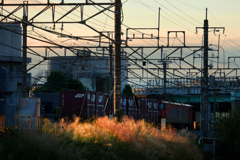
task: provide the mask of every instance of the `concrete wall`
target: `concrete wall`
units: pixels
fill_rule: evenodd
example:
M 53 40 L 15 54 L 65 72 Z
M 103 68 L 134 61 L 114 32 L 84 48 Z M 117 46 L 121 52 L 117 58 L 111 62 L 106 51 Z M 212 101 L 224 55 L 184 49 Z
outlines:
M 3 28 L 0 28 L 0 42 L 13 47 L 16 48 L 21 49 L 21 45 L 22 43 L 21 39 L 21 35 L 4 29 L 5 28 L 4 27 L 10 30 L 12 30 L 16 32 L 21 33 L 21 28 L 20 24 L 14 23 L 1 23 L 1 25 Z M 14 49 L 1 44 L 0 45 L 0 55 L 9 56 L 21 57 L 21 51 L 19 50 Z
M 5 126 L 8 127 L 12 127 L 16 126 L 16 120 L 17 116 L 16 113 L 16 109 L 17 105 L 15 104 L 7 103 L 4 103 L 0 104 L 0 114 L 4 114 L 5 116 Z

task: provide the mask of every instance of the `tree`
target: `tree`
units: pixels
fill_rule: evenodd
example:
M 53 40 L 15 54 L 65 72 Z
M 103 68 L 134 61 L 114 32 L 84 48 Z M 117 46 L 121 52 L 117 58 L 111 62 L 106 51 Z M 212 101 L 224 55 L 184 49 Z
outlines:
M 60 71 L 52 71 L 48 77 L 47 82 L 45 84 L 45 89 L 50 91 L 51 90 L 58 92 L 62 91 L 63 90 L 68 89 L 68 86 L 66 78 L 64 74 Z
M 129 97 L 133 97 L 134 95 L 134 93 L 132 93 L 132 89 L 130 85 L 128 84 L 126 84 L 124 89 L 123 90 L 122 95 L 124 95 Z
M 87 89 L 79 80 L 70 78 L 71 79 L 67 79 L 65 75 L 60 71 L 52 71 L 48 77 L 47 81 L 44 86 L 36 88 L 34 92 L 35 93 L 56 93 L 65 90 L 85 90 Z
M 75 79 L 71 79 L 67 80 L 68 85 L 68 89 L 73 90 L 86 90 L 86 88 L 84 86 L 79 80 Z
M 220 159 L 230 159 L 232 160 L 239 159 L 240 155 L 240 131 L 240 118 L 239 113 L 235 110 L 233 110 L 229 117 L 219 117 L 217 122 L 216 123 L 216 129 L 218 133 L 217 136 L 218 139 L 217 144 L 217 156 L 220 157 L 222 158 Z
M 109 92 L 110 92 L 110 88 L 109 85 L 110 81 L 108 80 L 110 80 L 108 75 L 106 76 L 105 77 L 105 84 L 106 88 L 105 86 L 106 90 L 104 91 Z

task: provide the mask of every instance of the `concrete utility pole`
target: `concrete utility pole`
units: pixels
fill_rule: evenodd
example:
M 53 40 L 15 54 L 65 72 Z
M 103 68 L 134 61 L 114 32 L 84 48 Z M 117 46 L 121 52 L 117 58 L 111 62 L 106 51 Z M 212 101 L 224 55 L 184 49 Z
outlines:
M 112 90 L 113 86 L 113 69 L 112 62 L 113 58 L 112 60 L 113 56 L 112 58 L 113 51 L 113 47 L 111 43 L 109 46 L 109 75 L 110 73 L 109 78 L 109 90 Z
M 206 19 L 204 21 L 204 54 L 204 64 L 203 77 L 202 94 L 202 106 L 203 118 L 202 116 L 203 124 L 203 136 L 206 137 L 208 136 L 208 124 L 207 120 L 208 106 L 208 27 L 207 12 L 207 8 L 206 10 Z
M 166 85 L 167 83 L 166 74 L 167 62 L 165 61 L 163 61 L 163 65 L 164 75 L 164 95 L 166 95 Z
M 28 21 L 28 5 L 26 5 L 28 4 L 24 5 L 23 10 L 23 22 L 25 23 L 22 23 L 23 31 L 23 44 L 22 49 L 23 47 L 22 58 L 22 97 L 26 97 L 26 93 L 27 79 L 27 24 L 26 24 Z
M 208 49 L 209 51 L 208 42 L 208 38 L 209 28 L 207 16 L 207 7 L 206 9 L 206 18 L 204 21 L 204 26 L 202 27 L 196 27 L 196 32 L 198 28 L 205 30 L 204 31 L 204 49 L 203 70 L 203 78 L 201 81 L 201 113 L 202 117 L 201 122 L 201 126 L 202 136 L 204 137 L 208 137 L 208 129 L 209 131 L 208 122 L 209 124 L 208 115 L 208 110 L 210 109 L 208 106 L 208 69 L 209 65 L 208 64 Z M 216 29 L 223 29 L 223 34 L 225 29 L 224 27 L 211 27 L 213 30 L 215 34 Z
M 115 23 L 114 36 L 115 34 L 114 49 L 114 115 L 118 115 L 120 109 L 121 95 L 121 9 L 122 5 L 121 0 L 115 0 Z

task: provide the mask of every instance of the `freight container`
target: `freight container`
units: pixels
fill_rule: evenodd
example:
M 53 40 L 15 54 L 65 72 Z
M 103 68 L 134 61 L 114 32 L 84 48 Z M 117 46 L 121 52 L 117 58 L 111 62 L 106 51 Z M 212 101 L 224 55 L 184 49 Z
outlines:
M 104 112 L 105 100 L 105 94 L 101 92 L 97 92 L 97 100 L 96 104 L 97 102 L 96 109 L 96 116 L 98 117 L 102 117 L 106 114 Z
M 172 126 L 177 129 L 182 129 L 188 127 L 190 127 L 192 122 L 191 122 L 192 120 L 191 105 L 178 103 L 172 102 L 162 101 L 163 106 L 164 106 L 161 113 L 163 112 L 163 115 L 165 115 L 165 117 L 163 116 L 160 117 L 165 118 L 166 118 L 166 123 L 171 125 Z
M 143 119 L 142 118 L 141 114 L 141 110 L 142 106 L 141 108 L 142 104 L 142 98 L 137 98 L 138 108 L 135 106 L 135 120 Z
M 159 119 L 158 114 L 159 114 L 158 105 L 158 101 L 154 100 L 156 101 L 153 101 L 153 121 L 152 122 L 158 123 L 159 122 L 158 117 Z
M 111 98 L 111 101 L 109 106 L 106 112 L 104 113 L 109 116 L 109 115 L 113 115 L 114 111 L 113 106 L 114 108 L 114 104 L 113 101 L 114 103 L 113 97 L 114 99 L 113 95 L 105 93 L 105 96 L 106 98 L 104 102 L 104 107 L 106 105 L 107 99 Z
M 87 118 L 90 118 L 96 115 L 95 113 L 96 109 L 96 93 L 98 92 L 87 92 Z
M 145 121 L 148 121 L 148 105 L 147 107 L 148 100 L 146 98 L 142 98 L 142 116 Z
M 165 107 L 166 103 L 165 105 L 162 101 L 159 101 L 158 106 L 159 111 L 159 115 L 160 119 L 165 118 L 166 118 L 165 111 Z
M 134 112 L 135 106 L 134 101 L 132 97 L 128 97 L 128 116 L 134 119 L 135 117 Z
M 72 120 L 73 115 L 79 116 L 83 119 L 84 119 L 88 118 L 87 111 L 87 99 L 88 91 L 61 91 L 60 94 L 60 117 L 64 118 L 67 120 Z
M 148 108 L 148 120 L 149 122 L 153 122 L 153 100 L 148 100 L 147 106 Z
M 121 110 L 123 110 L 123 114 L 126 115 L 127 115 L 127 99 L 128 101 L 127 97 L 123 96 L 121 98 Z

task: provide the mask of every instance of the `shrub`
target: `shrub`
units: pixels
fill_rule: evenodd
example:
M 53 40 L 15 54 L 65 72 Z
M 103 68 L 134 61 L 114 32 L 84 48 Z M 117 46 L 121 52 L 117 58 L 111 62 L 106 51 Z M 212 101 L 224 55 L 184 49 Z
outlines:
M 128 160 L 134 160 L 136 159 L 141 160 L 170 159 L 180 159 L 199 160 L 203 159 L 201 152 L 193 142 L 193 140 L 197 137 L 183 130 L 182 135 L 178 134 L 173 130 L 164 130 L 162 131 L 156 128 L 151 124 L 147 123 L 142 120 L 137 122 L 124 116 L 121 122 L 119 122 L 115 119 L 111 120 L 107 117 L 101 117 L 90 123 L 84 122 L 85 123 L 80 123 L 77 117 L 73 123 L 66 123 L 63 121 L 59 123 L 52 123 L 45 118 L 42 128 L 42 132 L 37 134 L 35 133 L 30 133 L 20 134 L 18 138 L 13 138 L 12 136 L 8 136 L 8 138 L 1 142 L 2 146 L 0 153 L 4 153 L 4 157 L 6 158 L 10 155 L 15 158 L 24 159 L 29 156 L 27 159 L 87 159 L 105 159 Z M 15 147 L 11 148 L 12 144 Z
M 218 136 L 217 147 L 217 156 L 220 157 L 222 158 L 220 159 L 230 159 L 234 160 L 235 159 L 239 159 L 240 155 L 240 134 L 239 136 L 240 130 L 240 117 L 237 111 L 235 110 L 233 110 L 229 117 L 219 117 L 217 122 L 216 125 L 216 130 L 218 131 L 217 138 Z

